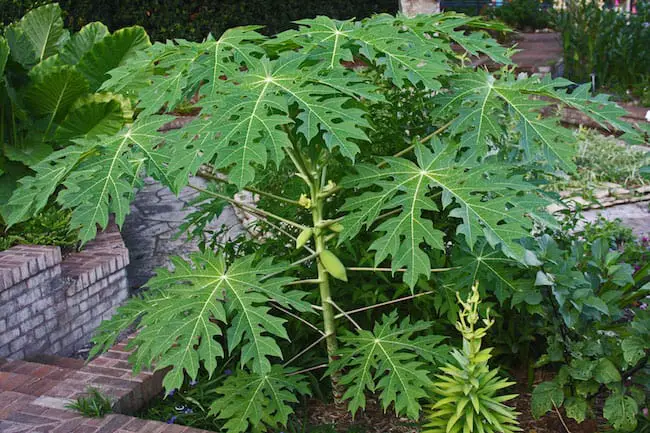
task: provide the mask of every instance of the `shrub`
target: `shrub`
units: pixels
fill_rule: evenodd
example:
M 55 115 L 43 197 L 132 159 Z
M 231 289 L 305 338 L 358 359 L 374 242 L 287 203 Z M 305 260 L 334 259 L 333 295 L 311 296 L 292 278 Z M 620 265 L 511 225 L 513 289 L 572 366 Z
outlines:
M 101 21 L 111 29 L 137 25 L 144 27 L 153 40 L 160 41 L 177 38 L 200 40 L 209 33 L 217 35 L 232 27 L 258 23 L 265 26 L 262 32 L 271 34 L 294 27 L 293 22 L 307 16 L 326 15 L 341 19 L 360 17 L 382 12 L 395 13 L 398 7 L 398 0 L 357 0 L 353 2 L 342 0 L 236 0 L 218 2 L 207 0 L 132 0 L 127 2 L 118 0 L 103 0 L 99 2 L 91 0 L 59 0 L 61 6 L 65 12 L 68 25 L 76 30 L 93 21 Z M 7 8 L 0 16 L 6 23 L 19 18 L 30 9 L 45 2 L 41 0 L 4 0 L 0 6 Z
M 590 74 L 595 73 L 596 85 L 610 88 L 625 96 L 626 91 L 636 88 L 643 95 L 643 86 L 650 78 L 650 64 L 647 60 L 650 55 L 650 28 L 647 24 L 650 20 L 650 4 L 646 1 L 637 2 L 637 14 L 629 14 L 613 9 L 601 8 L 597 1 L 581 0 L 577 2 L 569 2 L 567 8 L 557 12 L 554 20 L 556 28 L 561 32 L 563 40 L 565 76 L 577 82 L 591 82 Z
M 493 27 L 479 19 L 451 13 L 411 18 L 379 15 L 360 21 L 337 21 L 324 16 L 301 21 L 300 28 L 266 38 L 253 27 L 236 28 L 198 43 L 178 40 L 156 45 L 113 71 L 104 88 L 129 92 L 137 102 L 138 119 L 118 133 L 81 141 L 54 154 L 35 176 L 24 180 L 11 201 L 10 225 L 38 210 L 51 193 L 42 183 L 61 185 L 55 199 L 71 212 L 82 242 L 92 239 L 112 211 L 121 226 L 141 175 L 148 174 L 178 193 L 199 170 L 210 182 L 208 188 L 191 187 L 203 193 L 205 221 L 229 203 L 260 216 L 277 237 L 246 251 L 204 248 L 186 258 L 172 258 L 172 269 L 161 269 L 148 284 L 150 290 L 121 307 L 113 319 L 103 324 L 95 339 L 94 354 L 111 347 L 122 330 L 134 323 L 139 332 L 131 341 L 135 371 L 147 367 L 165 370 L 164 387 L 169 391 L 197 378 L 201 368 L 210 376 L 227 362 L 235 372 L 216 388 L 219 397 L 210 409 L 230 433 L 286 425 L 298 395 L 316 394 L 305 372 L 325 369 L 333 399 L 355 413 L 366 408 L 366 392 L 374 392 L 383 408 L 417 420 L 437 367 L 450 358 L 437 323 L 419 318 L 417 310 L 404 303 L 431 294 L 436 315 L 456 317 L 456 293 L 467 290 L 463 280 L 499 280 L 486 295 L 505 302 L 534 304 L 541 294 L 528 279 L 526 290 L 492 273 L 505 269 L 525 270 L 542 265 L 530 231 L 537 225 L 554 223 L 542 210 L 549 203 L 533 178 L 534 171 L 573 170 L 573 135 L 562 128 L 557 117 L 540 117 L 539 111 L 556 102 L 580 109 L 607 128 L 611 125 L 635 137 L 635 130 L 617 118 L 626 112 L 601 96 L 592 99 L 584 85 L 567 94 L 568 81 L 537 77 L 516 78 L 508 68 L 494 74 L 464 66 L 467 56 L 483 54 L 509 64 L 508 51 L 481 32 L 460 31 Z M 400 112 L 399 99 L 386 89 L 402 89 L 426 100 L 428 129 L 417 124 L 412 135 L 397 140 L 394 156 L 377 155 L 371 137 L 376 121 L 367 114 L 380 105 L 392 113 Z M 163 135 L 159 130 L 179 103 L 201 112 L 186 128 Z M 237 189 L 246 189 L 291 210 L 281 216 L 269 207 L 253 207 L 232 197 Z M 519 142 L 503 147 L 502 138 L 513 125 L 522 133 Z M 307 335 L 312 339 L 303 350 L 288 342 Z M 63 174 L 54 181 L 42 175 L 55 169 Z M 368 300 L 384 296 L 391 300 L 374 304 Z M 267 182 L 273 172 L 282 181 Z M 379 142 L 382 153 L 393 150 Z M 452 43 L 467 52 L 458 54 Z
M 500 6 L 491 9 L 491 15 L 517 30 L 530 31 L 547 28 L 551 25 L 551 16 L 548 9 L 543 3 L 538 0 L 511 0 L 505 2 Z

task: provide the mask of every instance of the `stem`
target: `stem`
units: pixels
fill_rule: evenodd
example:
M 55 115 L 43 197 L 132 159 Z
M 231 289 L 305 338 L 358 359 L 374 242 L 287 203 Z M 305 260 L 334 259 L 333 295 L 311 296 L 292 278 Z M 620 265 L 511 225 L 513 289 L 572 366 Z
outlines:
M 417 144 L 424 144 L 425 143 L 430 140 L 435 136 L 439 134 L 445 130 L 453 123 L 453 119 L 442 126 L 432 133 L 423 138 L 419 140 Z M 413 144 L 402 150 L 393 155 L 394 159 L 395 158 L 399 157 L 409 152 L 415 148 L 416 144 Z M 388 163 L 385 161 L 378 164 L 379 169 Z
M 271 198 L 275 200 L 280 201 L 297 206 L 301 206 L 298 201 L 263 191 L 253 187 L 247 186 L 242 189 L 252 193 Z M 200 170 L 197 172 L 197 176 L 224 184 L 231 184 L 227 180 L 220 178 L 217 176 L 206 170 Z
M 260 215 L 266 217 L 275 219 L 297 228 L 303 231 L 306 227 L 293 221 L 289 220 L 267 211 L 258 208 L 252 207 L 229 197 L 221 194 L 210 191 L 204 189 L 190 184 L 189 187 L 195 190 L 206 194 L 226 201 L 233 205 L 238 207 L 249 212 Z
M 324 331 L 327 336 L 326 343 L 329 362 L 333 361 L 337 358 L 338 347 L 336 333 L 336 327 L 333 307 L 330 302 L 331 296 L 329 281 L 329 274 L 322 263 L 319 255 L 326 250 L 323 230 L 317 229 L 314 233 L 314 237 L 316 252 L 319 256 L 317 262 L 319 288 L 324 326 Z M 319 196 L 320 189 L 319 180 L 312 180 L 310 183 L 310 191 L 313 202 L 312 213 L 313 227 L 319 227 L 323 222 L 323 211 L 324 199 Z M 343 395 L 343 391 L 340 381 L 341 376 L 340 372 L 333 372 L 330 377 L 335 403 L 340 403 Z
M 352 310 L 336 315 L 335 318 L 343 317 L 344 313 L 347 316 L 372 309 L 401 302 L 408 300 L 414 299 L 419 297 L 429 295 L 434 293 L 434 290 L 425 292 L 400 298 L 389 301 L 384 302 L 373 305 Z
M 367 267 L 346 267 L 346 270 L 355 272 L 406 272 L 406 269 L 400 269 L 394 270 L 391 268 Z M 457 267 L 437 268 L 430 268 L 430 272 L 434 273 L 441 272 L 445 272 L 461 268 L 458 265 Z
M 320 333 L 323 336 L 327 335 L 326 334 L 322 332 L 322 331 L 312 324 L 299 316 L 291 312 L 277 304 L 277 303 L 274 302 L 270 305 L 282 312 L 296 319 L 313 329 Z
M 321 337 L 304 349 L 297 354 L 289 360 L 283 364 L 283 367 L 285 367 L 313 348 L 326 338 L 329 336 L 327 334 L 323 334 Z
M 336 316 L 335 317 L 335 318 L 340 316 L 344 317 L 352 323 L 355 328 L 359 331 L 363 330 L 362 329 L 358 323 L 346 312 L 341 308 L 330 298 L 326 301 L 329 303 L 338 311 L 340 312 L 340 314 Z

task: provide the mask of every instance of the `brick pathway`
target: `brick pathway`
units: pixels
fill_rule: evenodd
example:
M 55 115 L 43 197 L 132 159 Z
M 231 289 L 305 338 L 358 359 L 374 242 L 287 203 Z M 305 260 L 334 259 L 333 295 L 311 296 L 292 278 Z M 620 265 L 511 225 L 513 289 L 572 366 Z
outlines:
M 85 418 L 76 412 L 65 409 L 65 405 L 80 395 L 89 387 L 97 388 L 114 402 L 114 412 L 132 413 L 143 407 L 145 403 L 161 392 L 161 375 L 146 372 L 133 376 L 126 360 L 129 354 L 124 344 L 119 344 L 105 354 L 86 364 L 81 360 L 47 355 L 41 356 L 34 362 L 19 360 L 7 361 L 0 358 L 0 433 L 135 433 L 208 433 L 203 430 L 140 419 L 116 413 L 102 418 Z

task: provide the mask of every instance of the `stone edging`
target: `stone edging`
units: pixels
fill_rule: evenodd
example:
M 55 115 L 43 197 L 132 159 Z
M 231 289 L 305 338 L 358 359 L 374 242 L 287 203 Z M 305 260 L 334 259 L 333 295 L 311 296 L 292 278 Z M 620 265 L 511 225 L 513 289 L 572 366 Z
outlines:
M 129 255 L 116 225 L 112 222 L 104 232 L 99 233 L 95 240 L 89 242 L 81 252 L 71 254 L 62 259 L 60 247 L 29 245 L 22 245 L 0 252 L 0 358 L 19 359 L 37 353 L 69 355 L 85 346 L 101 321 L 110 317 L 118 305 L 128 297 L 126 266 L 129 262 Z

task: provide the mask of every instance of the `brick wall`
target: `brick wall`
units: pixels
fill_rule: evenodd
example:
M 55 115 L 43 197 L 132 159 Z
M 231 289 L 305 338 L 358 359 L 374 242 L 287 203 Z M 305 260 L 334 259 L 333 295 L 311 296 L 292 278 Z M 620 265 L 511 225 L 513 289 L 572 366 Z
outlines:
M 129 296 L 126 269 L 128 262 L 128 251 L 125 247 L 116 226 L 112 225 L 80 252 L 71 254 L 63 259 L 59 248 L 46 246 L 17 246 L 0 253 L 0 358 L 21 359 L 37 353 L 68 355 L 85 346 L 101 321 L 111 316 L 117 306 Z

